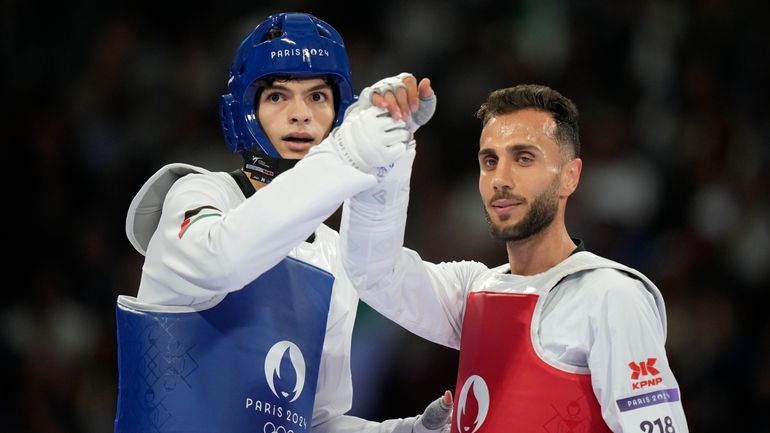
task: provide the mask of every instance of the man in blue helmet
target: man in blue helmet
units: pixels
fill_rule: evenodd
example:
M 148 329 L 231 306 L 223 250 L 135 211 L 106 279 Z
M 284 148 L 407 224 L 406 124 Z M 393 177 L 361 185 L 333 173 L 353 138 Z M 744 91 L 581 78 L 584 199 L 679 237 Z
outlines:
M 347 198 L 368 210 L 384 204 L 407 203 L 409 173 L 414 155 L 413 132 L 432 117 L 436 98 L 427 78 L 418 83 L 409 73 L 385 79 L 366 89 L 355 104 L 346 51 L 340 36 L 329 24 L 304 13 L 284 13 L 271 16 L 243 40 L 231 67 L 227 93 L 220 99 L 220 116 L 228 147 L 244 157 L 244 168 L 228 173 L 211 171 L 185 164 L 168 164 L 149 179 L 129 205 L 126 233 L 137 250 L 146 256 L 138 295 L 118 297 L 119 387 L 115 432 L 310 432 L 415 432 L 445 429 L 451 406 L 451 393 L 432 403 L 421 416 L 376 423 L 344 415 L 352 406 L 350 347 L 358 297 L 337 258 L 338 233 L 322 224 Z

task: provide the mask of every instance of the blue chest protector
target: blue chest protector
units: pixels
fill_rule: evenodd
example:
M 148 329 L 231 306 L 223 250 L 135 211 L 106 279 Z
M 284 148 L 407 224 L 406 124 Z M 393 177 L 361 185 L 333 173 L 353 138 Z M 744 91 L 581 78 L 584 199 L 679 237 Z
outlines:
M 291 258 L 287 258 L 241 290 L 229 294 L 218 305 L 202 311 L 164 312 L 142 310 L 119 303 L 117 309 L 119 388 L 115 433 L 183 433 L 309 432 L 333 282 L 333 275 L 308 264 Z

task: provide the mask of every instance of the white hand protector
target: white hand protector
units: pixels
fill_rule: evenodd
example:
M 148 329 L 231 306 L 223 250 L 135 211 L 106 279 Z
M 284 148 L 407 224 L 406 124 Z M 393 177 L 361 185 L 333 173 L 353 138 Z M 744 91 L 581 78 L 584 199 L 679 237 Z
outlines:
M 403 72 L 396 76 L 382 79 L 373 85 L 369 87 L 364 88 L 359 97 L 358 104 L 358 109 L 364 109 L 372 106 L 372 95 L 376 93 L 382 96 L 391 91 L 394 95 L 399 88 L 405 88 L 404 79 L 408 77 L 414 77 L 409 73 Z M 432 117 L 435 112 L 437 100 L 435 93 L 427 98 L 420 97 L 420 102 L 418 110 L 410 115 L 406 123 L 410 132 L 414 133 L 421 126 L 427 123 Z M 347 109 L 346 115 L 350 113 L 355 107 L 352 106 Z
M 331 136 L 336 145 L 342 159 L 361 171 L 366 173 L 375 174 L 384 170 L 404 154 L 410 144 L 410 133 L 403 121 L 392 119 L 384 108 L 371 107 L 359 110 L 355 109 L 349 112 L 340 126 L 332 131 Z
M 416 419 L 413 428 L 413 433 L 426 433 L 449 432 L 450 428 L 449 424 L 451 420 L 452 410 L 452 405 L 446 405 L 442 398 L 438 398 L 427 406 L 423 414 Z

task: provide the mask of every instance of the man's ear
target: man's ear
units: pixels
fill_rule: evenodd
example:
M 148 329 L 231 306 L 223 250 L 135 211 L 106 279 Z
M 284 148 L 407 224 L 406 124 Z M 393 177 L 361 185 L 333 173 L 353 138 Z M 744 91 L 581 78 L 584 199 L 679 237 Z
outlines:
M 577 188 L 582 170 L 582 159 L 578 158 L 574 158 L 565 163 L 562 169 L 561 176 L 562 176 L 560 194 L 561 197 L 569 197 Z

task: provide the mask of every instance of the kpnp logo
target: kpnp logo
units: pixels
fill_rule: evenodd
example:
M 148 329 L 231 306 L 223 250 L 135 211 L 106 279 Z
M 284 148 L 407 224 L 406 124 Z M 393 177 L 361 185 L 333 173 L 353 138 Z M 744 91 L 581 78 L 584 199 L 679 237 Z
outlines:
M 642 361 L 638 363 L 632 361 L 628 365 L 632 372 L 631 375 L 632 382 L 632 389 L 636 390 L 657 385 L 663 381 L 662 377 L 656 377 L 660 372 L 654 366 L 656 362 L 656 358 L 649 358 L 645 361 Z M 639 380 L 638 379 L 647 376 L 652 376 L 651 378 Z
M 457 424 L 458 430 L 462 433 L 473 433 L 479 430 L 487 415 L 490 401 L 488 388 L 483 378 L 477 375 L 471 375 L 465 381 L 460 392 L 458 402 Z
M 268 384 L 274 395 L 280 399 L 288 399 L 292 402 L 298 399 L 304 387 L 306 365 L 301 351 L 297 345 L 287 340 L 283 340 L 278 342 L 271 347 L 266 356 L 264 366 L 265 376 Z M 291 369 L 296 375 L 294 387 L 290 393 L 287 386 L 280 386 L 276 388 L 276 380 L 279 384 L 286 384 L 288 375 L 292 373 Z

